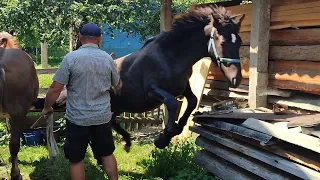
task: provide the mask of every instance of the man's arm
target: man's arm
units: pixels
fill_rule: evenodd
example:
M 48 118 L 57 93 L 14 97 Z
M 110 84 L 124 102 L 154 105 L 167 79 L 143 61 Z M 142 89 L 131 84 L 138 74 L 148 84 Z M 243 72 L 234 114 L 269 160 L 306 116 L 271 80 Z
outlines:
M 44 108 L 47 109 L 48 109 L 55 103 L 64 87 L 64 85 L 58 82 L 54 81 L 49 88 L 46 96 L 45 101 Z
M 66 57 L 65 57 L 58 69 L 53 78 L 52 77 L 53 82 L 49 88 L 45 100 L 44 108 L 41 114 L 44 115 L 51 111 L 52 111 L 52 106 L 58 98 L 65 85 L 67 85 L 69 81 L 70 71 L 68 63 Z
M 112 87 L 116 90 L 120 90 L 122 87 L 122 81 L 121 81 L 119 73 L 118 73 L 116 68 L 116 64 L 112 59 L 111 65 L 112 63 L 111 68 L 111 83 Z

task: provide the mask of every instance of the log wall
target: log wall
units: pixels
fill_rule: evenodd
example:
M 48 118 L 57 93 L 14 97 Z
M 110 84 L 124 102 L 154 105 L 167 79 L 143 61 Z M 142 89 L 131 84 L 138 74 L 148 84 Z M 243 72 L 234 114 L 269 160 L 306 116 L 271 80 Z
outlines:
M 297 94 L 301 94 L 305 97 L 312 95 L 312 100 L 315 97 L 320 99 L 320 11 L 320 0 L 287 0 L 281 1 L 271 0 L 271 7 L 270 30 L 269 55 L 269 61 L 268 65 L 269 79 L 268 87 L 271 89 L 293 91 L 291 99 Z M 240 35 L 243 42 L 240 50 L 242 69 L 242 73 L 243 79 L 241 85 L 249 85 L 250 69 L 250 44 L 252 4 L 243 5 L 228 7 L 232 14 L 246 14 L 240 31 Z M 225 78 L 222 73 L 216 65 L 212 62 L 207 80 L 206 88 L 213 90 L 217 89 L 211 84 L 225 82 Z M 291 105 L 298 108 L 310 110 L 304 105 L 309 103 L 307 99 L 307 102 Z M 271 94 L 276 96 L 271 99 L 283 100 L 283 96 L 276 94 Z M 268 91 L 266 93 L 270 95 Z

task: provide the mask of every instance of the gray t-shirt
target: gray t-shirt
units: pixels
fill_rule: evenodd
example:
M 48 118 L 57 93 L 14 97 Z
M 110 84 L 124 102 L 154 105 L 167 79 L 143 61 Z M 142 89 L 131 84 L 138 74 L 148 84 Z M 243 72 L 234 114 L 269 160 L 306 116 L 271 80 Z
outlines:
M 71 122 L 78 125 L 83 126 L 97 125 L 109 122 L 112 116 L 109 91 L 112 86 L 116 86 L 119 82 L 120 77 L 116 70 L 116 66 L 111 56 L 103 50 L 99 49 L 97 45 L 93 44 L 86 44 L 81 46 L 78 50 L 68 53 L 64 58 L 59 68 L 53 78 L 53 81 L 66 85 L 67 91 L 67 95 L 66 112 L 65 117 Z

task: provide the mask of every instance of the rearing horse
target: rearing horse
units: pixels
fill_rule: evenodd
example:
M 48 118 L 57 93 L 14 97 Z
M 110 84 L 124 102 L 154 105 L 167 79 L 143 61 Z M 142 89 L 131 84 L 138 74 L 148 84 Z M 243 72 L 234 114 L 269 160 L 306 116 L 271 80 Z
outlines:
M 130 135 L 115 122 L 115 117 L 124 112 L 138 113 L 152 110 L 164 103 L 168 110 L 168 123 L 163 132 L 153 141 L 157 148 L 164 148 L 168 145 L 173 137 L 181 133 L 191 113 L 195 108 L 197 103 L 197 98 L 193 93 L 189 83 L 189 79 L 192 73 L 192 67 L 196 62 L 205 57 L 211 57 L 212 61 L 218 66 L 225 76 L 231 87 L 238 87 L 242 78 L 239 51 L 241 40 L 240 36 L 238 35 L 241 23 L 244 19 L 244 15 L 231 16 L 224 7 L 220 7 L 212 6 L 195 8 L 190 10 L 185 14 L 179 15 L 174 18 L 172 30 L 160 34 L 146 41 L 143 47 L 136 52 L 115 61 L 123 83 L 121 94 L 111 93 L 111 108 L 114 113 L 112 123 L 114 129 L 121 134 L 129 147 L 131 146 Z M 185 96 L 188 102 L 187 109 L 177 124 L 175 122 L 177 106 L 176 97 L 180 95 Z
M 37 74 L 32 60 L 30 56 L 22 50 L 17 40 L 11 35 L 5 32 L 0 32 L 0 103 L 0 114 L 7 114 L 10 116 L 11 132 L 11 136 L 9 146 L 12 164 L 11 173 L 11 179 L 14 180 L 22 179 L 18 165 L 18 154 L 20 147 L 20 138 L 24 130 L 25 125 L 26 115 L 32 105 L 37 99 L 39 86 Z
M 189 79 L 192 73 L 192 67 L 196 62 L 205 57 L 211 57 L 212 61 L 218 66 L 225 76 L 231 87 L 238 87 L 242 78 L 239 51 L 241 43 L 241 39 L 238 34 L 244 15 L 231 16 L 224 7 L 218 7 L 213 5 L 205 6 L 194 6 L 186 13 L 175 17 L 173 23 L 173 28 L 168 32 L 163 32 L 156 36 L 146 41 L 143 47 L 137 51 L 124 57 L 119 58 L 115 61 L 118 71 L 123 82 L 123 86 L 120 94 L 116 93 L 111 90 L 111 108 L 113 113 L 112 122 L 112 126 L 116 132 L 120 133 L 126 142 L 126 150 L 128 151 L 131 145 L 130 134 L 117 124 L 115 118 L 123 112 L 139 113 L 149 111 L 158 107 L 164 103 L 168 110 L 169 114 L 168 123 L 163 132 L 155 139 L 154 144 L 159 148 L 164 148 L 168 145 L 173 137 L 181 133 L 191 113 L 195 108 L 197 103 L 197 98 L 193 93 L 189 83 Z M 187 109 L 176 125 L 175 121 L 176 117 L 177 103 L 175 98 L 180 95 L 185 96 L 188 102 Z

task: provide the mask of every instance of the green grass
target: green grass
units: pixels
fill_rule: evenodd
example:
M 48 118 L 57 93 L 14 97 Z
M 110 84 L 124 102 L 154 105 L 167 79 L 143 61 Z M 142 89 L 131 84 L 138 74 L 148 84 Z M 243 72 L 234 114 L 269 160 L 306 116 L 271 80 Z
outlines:
M 19 165 L 23 179 L 42 180 L 46 179 L 49 180 L 57 180 L 55 179 L 64 180 L 69 178 L 68 171 L 68 161 L 64 157 L 62 149 L 58 158 L 53 162 L 48 159 L 48 154 L 47 150 L 45 146 L 31 147 L 22 146 L 22 147 L 19 153 Z M 152 145 L 144 145 L 140 146 L 136 144 L 133 144 L 132 150 L 129 154 L 124 151 L 119 143 L 116 143 L 116 149 L 115 154 L 118 163 L 119 177 L 120 180 L 133 179 L 144 179 L 144 177 L 145 169 L 144 169 L 136 164 L 140 161 L 146 156 L 150 153 L 153 148 Z M 93 157 L 90 147 L 88 147 L 87 155 L 84 161 L 85 163 L 86 175 L 87 179 L 106 179 L 106 177 L 101 169 L 96 165 L 96 161 Z M 7 159 L 9 158 L 9 151 L 8 147 L 0 148 L 0 153 L 6 164 L 6 169 L 10 172 L 11 166 Z M 4 178 L 8 178 L 9 173 L 5 172 L 1 172 L 0 168 L 0 179 Z M 147 179 L 158 179 L 156 178 L 145 177 Z
M 55 75 L 53 74 L 40 74 L 38 75 L 39 83 L 39 88 L 47 88 L 51 85 L 53 76 Z
M 194 139 L 190 138 L 185 141 L 175 144 L 176 145 L 170 144 L 170 146 L 162 150 L 156 149 L 152 143 L 133 143 L 130 153 L 124 151 L 120 142 L 119 134 L 114 134 L 116 147 L 115 154 L 118 164 L 119 180 L 139 180 L 143 179 L 156 180 L 162 179 L 167 180 L 211 180 L 215 179 L 199 166 L 193 162 L 194 155 L 200 148 L 194 144 Z M 45 146 L 40 146 L 28 147 L 22 145 L 18 154 L 19 160 L 19 168 L 24 180 L 32 179 L 33 180 L 65 180 L 69 179 L 68 162 L 65 158 L 62 149 L 61 150 L 63 141 L 59 143 L 60 153 L 55 161 L 51 161 L 48 157 L 48 152 Z M 0 180 L 4 180 L 9 179 L 11 164 L 8 160 L 10 156 L 8 144 L 8 138 L 0 140 Z M 103 171 L 97 166 L 90 147 L 88 147 L 84 163 L 86 171 L 86 178 L 96 180 L 107 179 Z M 0 122 L 0 137 L 5 134 L 5 129 L 4 122 Z

